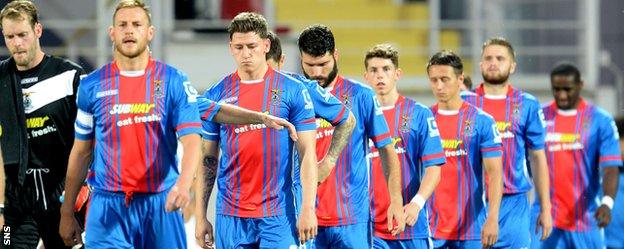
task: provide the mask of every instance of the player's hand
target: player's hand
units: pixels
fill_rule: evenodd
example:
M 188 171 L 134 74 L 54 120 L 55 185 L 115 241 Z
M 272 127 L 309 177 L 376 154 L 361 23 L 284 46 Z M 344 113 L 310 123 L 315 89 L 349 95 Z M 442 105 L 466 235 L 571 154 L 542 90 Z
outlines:
M 549 237 L 552 231 L 553 224 L 552 221 L 552 217 L 550 211 L 544 211 L 542 210 L 539 215 L 537 220 L 537 224 L 535 232 L 536 234 L 538 233 L 538 229 L 542 228 L 542 235 L 541 240 L 544 240 Z
M 315 213 L 315 209 L 311 207 L 304 207 L 301 212 L 297 221 L 297 225 L 299 240 L 302 244 L 316 237 L 318 231 L 318 227 L 317 218 Z
M 391 202 L 387 212 L 388 226 L 388 231 L 390 231 L 393 237 L 399 234 L 404 231 L 405 227 L 405 219 L 403 213 L 403 208 L 401 204 L 396 202 Z M 395 228 L 394 223 L 393 225 L 394 221 L 396 221 L 397 225 Z
M 285 127 L 287 128 L 290 136 L 293 141 L 297 141 L 298 139 L 297 132 L 295 128 L 291 123 L 286 120 L 282 118 L 276 117 L 268 114 L 264 114 L 262 117 L 262 121 L 264 125 L 265 125 L 269 128 L 271 128 L 279 130 L 283 129 Z
M 69 246 L 73 246 L 79 244 L 83 244 L 81 235 L 82 231 L 75 217 L 73 212 L 67 213 L 61 212 L 61 215 L 59 227 L 59 233 L 65 245 Z
M 488 248 L 492 246 L 497 242 L 498 238 L 499 228 L 498 221 L 499 220 L 491 218 L 487 218 L 482 228 L 481 237 L 481 242 L 484 248 Z
M 405 221 L 406 225 L 411 226 L 413 226 L 416 222 L 418 218 L 421 208 L 416 204 L 411 202 L 406 205 L 403 208 L 405 216 Z
M 318 161 L 317 167 L 318 165 L 318 183 L 320 183 L 324 182 L 331 173 L 335 166 L 335 164 L 331 162 L 325 157 L 324 159 L 319 162 Z
M 604 227 L 608 225 L 610 223 L 611 219 L 611 210 L 605 205 L 601 205 L 596 211 L 594 216 L 598 222 L 598 226 L 600 227 Z
M 214 243 L 213 225 L 207 220 L 203 219 L 202 220 L 198 219 L 195 228 L 195 235 L 196 241 L 202 248 L 207 249 L 213 249 L 215 244 Z
M 179 183 L 173 186 L 167 196 L 165 207 L 167 212 L 175 211 L 182 208 L 186 208 L 190 202 L 190 198 L 189 187 L 182 186 L 178 187 Z
M 2 214 L 0 214 L 0 227 L 3 227 L 5 223 L 4 222 L 4 215 Z

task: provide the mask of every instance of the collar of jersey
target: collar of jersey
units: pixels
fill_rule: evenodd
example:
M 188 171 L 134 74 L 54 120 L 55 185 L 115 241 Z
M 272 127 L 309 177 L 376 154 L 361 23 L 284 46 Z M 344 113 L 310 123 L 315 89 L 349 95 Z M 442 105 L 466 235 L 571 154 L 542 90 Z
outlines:
M 126 77 L 137 77 L 142 76 L 146 73 L 145 72 L 144 70 L 133 70 L 131 71 L 119 71 L 119 74 Z
M 587 104 L 584 99 L 585 98 L 580 97 L 579 100 L 579 102 L 576 109 L 570 110 L 562 110 L 557 108 L 556 104 L 557 103 L 553 100 L 552 104 L 557 111 L 558 114 L 564 116 L 573 116 L 577 114 L 578 112 L 578 110 L 580 110 L 584 109 L 587 105 Z
M 557 112 L 559 115 L 566 116 L 574 116 L 578 113 L 576 109 L 565 110 L 559 109 L 558 108 Z
M 269 66 L 262 79 L 246 80 L 242 80 L 239 74 L 238 69 L 235 73 L 235 79 L 241 80 L 240 81 L 240 83 L 245 84 L 255 84 L 263 82 L 274 73 L 275 70 L 271 67 Z
M 481 83 L 477 89 L 475 89 L 475 93 L 479 95 L 481 95 L 488 99 L 495 99 L 493 100 L 502 99 L 506 99 L 507 96 L 512 96 L 513 94 L 514 89 L 512 85 L 510 84 L 508 84 L 507 93 L 503 95 L 495 95 L 485 94 L 484 85 L 486 83 Z

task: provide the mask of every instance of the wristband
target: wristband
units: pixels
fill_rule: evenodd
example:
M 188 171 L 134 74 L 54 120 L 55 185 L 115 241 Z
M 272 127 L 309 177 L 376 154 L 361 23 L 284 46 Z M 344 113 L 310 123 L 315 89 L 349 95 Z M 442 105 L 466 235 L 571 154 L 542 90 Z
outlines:
M 614 201 L 615 200 L 611 197 L 606 195 L 602 198 L 601 203 L 601 204 L 606 206 L 611 210 L 613 209 Z
M 425 204 L 425 200 L 420 194 L 416 194 L 411 200 L 410 203 L 414 203 L 415 204 L 421 209 L 423 208 Z

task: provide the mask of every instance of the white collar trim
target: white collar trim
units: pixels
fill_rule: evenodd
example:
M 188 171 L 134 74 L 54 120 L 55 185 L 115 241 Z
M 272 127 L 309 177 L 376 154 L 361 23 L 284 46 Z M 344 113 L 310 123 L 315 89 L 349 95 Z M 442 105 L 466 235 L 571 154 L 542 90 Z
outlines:
M 264 82 L 264 79 L 259 79 L 255 80 L 241 80 L 241 83 L 246 84 L 255 84 L 259 83 Z
M 484 97 L 488 99 L 497 100 L 499 100 L 506 99 L 507 95 L 497 95 L 485 94 Z
M 133 70 L 131 71 L 120 71 L 120 75 L 127 77 L 137 77 L 142 76 L 146 73 L 145 72 L 144 70 Z
M 459 110 L 450 110 L 438 109 L 438 113 L 441 115 L 448 116 L 457 115 L 459 112 Z
M 577 115 L 577 110 L 575 109 L 568 110 L 564 110 L 558 109 L 557 112 L 559 115 L 566 116 L 573 116 Z

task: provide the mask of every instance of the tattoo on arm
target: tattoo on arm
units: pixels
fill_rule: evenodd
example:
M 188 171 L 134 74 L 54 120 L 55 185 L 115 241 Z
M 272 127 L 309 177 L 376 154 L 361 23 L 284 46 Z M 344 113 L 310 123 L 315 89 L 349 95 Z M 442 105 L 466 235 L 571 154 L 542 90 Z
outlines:
M 207 206 L 214 185 L 217 172 L 217 170 L 218 160 L 216 156 L 208 155 L 210 156 L 205 156 L 203 159 L 203 166 L 205 167 L 204 174 L 203 176 L 206 184 L 204 193 L 202 195 L 203 200 L 206 204 Z
M 345 147 L 348 142 L 353 130 L 355 123 L 355 119 L 351 114 L 344 123 L 340 125 L 335 128 L 329 149 L 325 157 L 333 163 L 335 164 L 344 147 Z

